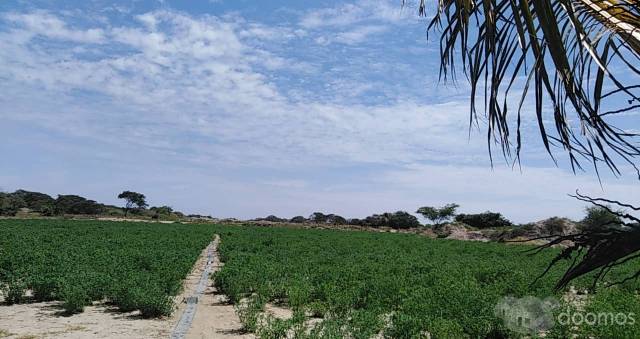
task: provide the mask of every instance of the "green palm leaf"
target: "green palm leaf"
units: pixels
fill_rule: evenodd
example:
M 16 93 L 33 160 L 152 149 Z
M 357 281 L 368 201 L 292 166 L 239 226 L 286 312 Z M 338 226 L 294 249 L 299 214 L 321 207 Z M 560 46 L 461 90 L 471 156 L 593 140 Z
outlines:
M 464 74 L 471 83 L 471 122 L 478 119 L 477 102 L 482 99 L 484 106 L 483 112 L 488 126 L 487 135 L 490 153 L 492 144 L 499 144 L 505 158 L 519 160 L 522 140 L 521 127 L 523 108 L 527 102 L 535 101 L 535 115 L 544 146 L 552 157 L 552 145 L 559 146 L 567 152 L 574 171 L 581 168 L 581 160 L 589 160 L 598 171 L 598 164 L 604 163 L 616 174 L 620 174 L 617 163 L 623 161 L 633 166 L 640 177 L 635 159 L 640 153 L 637 135 L 613 124 L 612 117 L 640 109 L 640 2 L 624 0 L 439 0 L 437 12 L 429 24 L 429 31 L 440 30 L 441 64 L 441 78 L 455 80 L 456 61 L 460 62 Z M 419 13 L 424 16 L 427 12 L 425 0 L 419 2 Z M 510 111 L 516 89 L 517 109 Z M 614 69 L 625 73 L 624 77 L 616 76 Z M 516 134 L 514 139 L 510 133 L 514 128 Z

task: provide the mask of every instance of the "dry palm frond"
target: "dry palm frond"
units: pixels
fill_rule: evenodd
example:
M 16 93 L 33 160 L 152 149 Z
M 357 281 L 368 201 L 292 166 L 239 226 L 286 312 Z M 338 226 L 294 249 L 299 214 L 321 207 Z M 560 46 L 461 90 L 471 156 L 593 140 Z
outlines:
M 607 274 L 612 268 L 626 263 L 640 257 L 640 219 L 626 212 L 612 209 L 608 204 L 631 209 L 640 212 L 640 208 L 613 200 L 601 198 L 593 198 L 577 193 L 571 196 L 581 201 L 588 202 L 606 210 L 620 219 L 619 225 L 604 225 L 596 230 L 575 234 L 555 237 L 548 243 L 533 249 L 535 254 L 542 250 L 563 242 L 571 242 L 570 246 L 557 255 L 540 277 L 544 276 L 557 262 L 564 259 L 569 260 L 573 258 L 573 262 L 557 284 L 556 289 L 564 288 L 571 281 L 590 272 L 598 270 L 594 278 L 592 288 L 595 288 L 597 282 L 603 280 Z M 635 274 L 622 280 L 609 285 L 618 284 L 640 277 L 640 269 Z M 628 220 L 632 222 L 623 221 Z

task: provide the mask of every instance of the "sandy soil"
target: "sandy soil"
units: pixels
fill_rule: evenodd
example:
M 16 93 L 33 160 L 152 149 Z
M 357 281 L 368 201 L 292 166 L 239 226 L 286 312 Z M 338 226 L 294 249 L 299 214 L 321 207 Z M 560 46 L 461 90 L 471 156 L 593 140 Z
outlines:
M 186 336 L 187 339 L 223 338 L 255 338 L 254 334 L 242 333 L 242 325 L 234 309 L 233 305 L 228 304 L 226 296 L 219 293 L 214 285 L 212 280 L 209 280 L 206 290 L 199 300 L 195 316 L 190 329 Z M 215 239 L 216 248 L 213 259 L 213 272 L 219 270 L 224 264 L 220 262 L 217 250 L 217 243 L 219 238 Z
M 35 303 L 7 306 L 0 304 L 0 338 L 23 339 L 49 338 L 64 339 L 102 338 L 113 339 L 169 338 L 185 307 L 184 300 L 195 292 L 200 277 L 207 264 L 206 248 L 201 254 L 192 271 L 185 280 L 183 292 L 175 298 L 177 308 L 172 316 L 162 319 L 142 319 L 137 312 L 123 313 L 99 303 L 86 307 L 83 313 L 70 316 L 63 316 L 58 302 Z M 240 334 L 241 325 L 232 305 L 221 303 L 224 297 L 216 294 L 211 279 L 205 295 L 200 301 L 188 338 L 253 338 L 253 336 Z M 216 254 L 214 259 L 215 269 L 219 269 L 221 265 Z M 216 241 L 209 245 L 215 249 Z

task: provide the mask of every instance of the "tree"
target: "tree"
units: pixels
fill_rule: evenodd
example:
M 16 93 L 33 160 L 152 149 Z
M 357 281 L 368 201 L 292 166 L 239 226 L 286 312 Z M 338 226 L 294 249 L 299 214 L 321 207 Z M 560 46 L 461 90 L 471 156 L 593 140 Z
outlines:
M 309 216 L 308 220 L 311 222 L 316 223 L 325 223 L 327 219 L 327 215 L 323 214 L 325 213 L 318 212 L 314 212 L 313 214 Z
M 52 197 L 46 194 L 37 192 L 32 192 L 24 190 L 18 190 L 11 194 L 12 196 L 21 200 L 25 203 L 26 207 L 33 211 L 42 212 L 50 208 L 54 205 L 55 201 Z
M 148 206 L 146 202 L 146 198 L 144 194 L 139 193 L 130 191 L 124 191 L 118 195 L 118 199 L 122 199 L 126 200 L 125 211 L 125 218 L 129 211 L 135 206 L 139 209 L 143 209 Z
M 613 208 L 609 205 L 605 205 L 605 207 L 595 206 L 590 206 L 585 208 L 586 215 L 579 225 L 582 230 L 587 231 L 598 231 L 605 230 L 609 228 L 619 228 L 622 223 L 621 219 L 618 215 L 622 211 L 612 212 Z
M 0 192 L 0 215 L 5 216 L 15 216 L 20 208 L 26 206 L 26 203 L 18 197 L 12 195 L 7 193 Z
M 304 223 L 308 220 L 302 216 L 296 216 L 292 218 L 291 218 L 289 222 L 294 223 Z
M 380 215 L 376 214 L 368 217 L 361 221 L 361 226 L 376 227 L 390 227 L 396 229 L 404 229 L 420 227 L 421 225 L 417 218 L 415 216 L 404 211 L 399 211 L 392 213 L 384 213 Z
M 640 152 L 637 135 L 614 125 L 615 116 L 640 108 L 640 86 L 637 79 L 640 73 L 640 7 L 636 0 L 490 0 L 439 0 L 437 12 L 427 28 L 431 31 L 440 28 L 441 79 L 455 79 L 455 61 L 460 60 L 464 74 L 471 84 L 470 125 L 479 121 L 475 98 L 481 95 L 484 109 L 490 158 L 493 162 L 491 146 L 498 143 L 505 158 L 520 164 L 522 109 L 531 101 L 542 141 L 550 157 L 556 162 L 550 147 L 554 145 L 565 151 L 573 170 L 582 169 L 581 160 L 593 165 L 598 176 L 599 166 L 603 164 L 616 175 L 622 174 L 617 164 L 622 162 L 634 168 L 640 178 L 637 162 Z M 560 238 L 553 241 L 574 240 L 574 245 L 561 253 L 551 264 L 586 249 L 588 254 L 572 264 L 556 287 L 561 289 L 573 279 L 596 269 L 607 270 L 640 250 L 640 229 L 635 226 L 622 235 L 615 232 L 606 234 L 595 232 Z M 576 194 L 576 198 L 599 206 L 607 202 L 639 212 L 640 208 L 622 202 Z M 517 88 L 521 88 L 516 110 L 509 110 L 513 105 L 509 99 Z M 426 0 L 419 0 L 419 15 L 426 16 Z M 638 223 L 640 219 L 625 213 L 626 219 Z M 515 126 L 515 139 L 511 129 Z M 601 271 L 596 280 L 603 276 Z
M 425 218 L 432 221 L 436 226 L 440 226 L 444 222 L 448 221 L 454 216 L 459 205 L 454 203 L 451 203 L 439 208 L 426 206 L 419 208 L 416 213 L 421 214 Z
M 95 201 L 87 199 L 83 197 L 75 195 L 59 195 L 55 201 L 54 206 L 54 213 L 59 215 L 66 214 L 77 214 L 96 215 L 102 213 L 105 209 L 104 205 L 100 204 Z
M 470 226 L 475 227 L 480 229 L 487 228 L 491 228 L 508 227 L 513 225 L 512 223 L 499 213 L 487 211 L 482 213 L 476 214 L 460 214 L 456 216 L 455 221 L 466 224 Z

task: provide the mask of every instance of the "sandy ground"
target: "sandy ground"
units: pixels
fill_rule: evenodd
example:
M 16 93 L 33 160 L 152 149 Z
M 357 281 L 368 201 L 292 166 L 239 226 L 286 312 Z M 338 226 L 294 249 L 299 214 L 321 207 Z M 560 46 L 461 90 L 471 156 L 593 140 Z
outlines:
M 23 339 L 49 338 L 64 339 L 102 338 L 113 339 L 169 338 L 185 307 L 184 299 L 193 294 L 207 262 L 207 248 L 201 254 L 184 284 L 184 291 L 175 298 L 177 308 L 172 316 L 162 319 L 142 319 L 136 312 L 122 313 L 105 305 L 97 303 L 93 306 L 86 307 L 83 313 L 70 316 L 62 316 L 59 302 L 34 303 L 8 306 L 0 304 L 0 338 Z M 232 305 L 221 303 L 225 297 L 217 294 L 209 279 L 207 291 L 198 304 L 196 314 L 188 338 L 253 338 L 253 336 L 240 333 L 241 325 Z M 214 270 L 222 266 L 215 251 Z M 217 240 L 208 245 L 215 248 Z
M 213 285 L 213 281 L 210 279 L 206 289 L 199 301 L 196 313 L 191 327 L 186 336 L 187 339 L 223 338 L 255 338 L 254 334 L 242 333 L 242 325 L 232 305 L 227 303 L 227 299 L 225 295 L 220 294 Z M 224 264 L 220 261 L 216 250 L 213 260 L 213 272 L 219 270 Z M 216 246 L 219 239 L 220 238 L 216 238 Z

